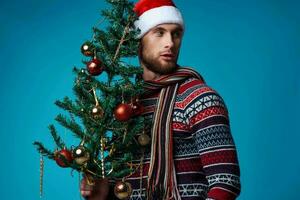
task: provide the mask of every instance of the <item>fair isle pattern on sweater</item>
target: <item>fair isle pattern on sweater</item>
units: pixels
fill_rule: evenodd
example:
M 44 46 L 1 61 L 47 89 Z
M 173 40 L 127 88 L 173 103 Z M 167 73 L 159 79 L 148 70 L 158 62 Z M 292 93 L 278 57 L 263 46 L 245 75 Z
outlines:
M 235 145 L 230 130 L 227 108 L 221 96 L 214 90 L 205 84 L 194 78 L 189 78 L 180 85 L 177 94 L 172 118 L 172 122 L 174 145 L 173 155 L 176 169 L 177 185 L 182 200 L 216 199 L 227 200 L 235 199 L 240 193 L 239 169 Z M 146 191 L 147 177 L 150 159 L 150 149 L 149 145 L 143 163 L 143 172 L 142 191 L 140 188 L 140 175 L 139 170 L 126 180 L 131 183 L 133 190 L 130 200 L 142 200 L 146 199 Z M 158 96 L 154 95 L 147 97 L 141 101 L 144 105 L 145 109 L 144 114 L 146 120 L 152 120 Z

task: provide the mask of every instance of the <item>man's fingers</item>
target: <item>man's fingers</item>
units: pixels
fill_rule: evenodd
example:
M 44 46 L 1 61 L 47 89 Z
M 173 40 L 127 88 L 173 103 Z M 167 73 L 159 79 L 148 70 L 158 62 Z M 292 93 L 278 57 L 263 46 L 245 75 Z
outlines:
M 84 178 L 81 182 L 80 189 L 81 194 L 83 197 L 87 197 L 91 196 L 92 193 L 94 189 L 94 186 L 87 184 L 86 180 Z
M 84 198 L 85 197 L 91 196 L 91 191 L 81 190 L 81 194 Z
M 80 192 L 83 197 L 86 198 L 91 198 L 99 200 L 105 199 L 107 197 L 109 189 L 109 186 L 108 179 L 95 179 L 94 185 L 88 184 L 88 182 L 85 178 L 81 180 L 80 188 Z
M 81 190 L 92 191 L 94 188 L 95 187 L 90 185 L 84 184 L 82 184 L 80 188 Z
M 83 190 L 89 190 L 89 191 L 94 189 L 94 185 L 91 185 L 87 183 L 86 179 L 82 179 L 80 186 L 80 189 Z

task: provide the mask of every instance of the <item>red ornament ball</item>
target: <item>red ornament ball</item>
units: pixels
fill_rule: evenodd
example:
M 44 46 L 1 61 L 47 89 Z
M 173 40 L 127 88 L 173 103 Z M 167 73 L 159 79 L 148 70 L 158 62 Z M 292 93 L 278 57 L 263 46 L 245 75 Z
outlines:
M 59 166 L 64 168 L 68 167 L 71 162 L 73 161 L 72 152 L 66 149 L 61 149 L 63 150 L 57 151 L 54 153 L 55 158 L 54 158 L 56 162 Z
M 133 113 L 134 116 L 138 116 L 142 114 L 144 112 L 144 108 L 142 104 L 138 102 L 134 102 L 132 105 Z
M 103 71 L 104 69 L 102 63 L 99 59 L 95 59 L 94 57 L 94 59 L 87 63 L 87 69 L 90 75 L 95 76 L 100 75 Z
M 114 117 L 119 121 L 127 121 L 132 117 L 133 111 L 132 106 L 129 104 L 122 103 L 118 105 L 115 109 L 114 113 Z

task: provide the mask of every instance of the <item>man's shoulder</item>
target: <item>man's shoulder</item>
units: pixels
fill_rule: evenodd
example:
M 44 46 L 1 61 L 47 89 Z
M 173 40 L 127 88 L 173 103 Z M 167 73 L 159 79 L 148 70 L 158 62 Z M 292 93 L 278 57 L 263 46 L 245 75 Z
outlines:
M 191 93 L 193 93 L 198 92 L 196 93 L 203 92 L 208 92 L 208 91 L 212 92 L 216 92 L 212 87 L 208 86 L 204 80 L 195 78 L 196 77 L 191 77 L 185 80 L 185 81 L 181 83 L 178 89 L 178 94 Z
M 190 106 L 196 102 L 211 101 L 219 100 L 217 101 L 223 102 L 223 98 L 221 96 L 217 91 L 202 80 L 195 78 L 189 78 L 182 82 L 182 83 L 179 87 L 177 95 L 177 101 L 184 103 L 186 106 Z

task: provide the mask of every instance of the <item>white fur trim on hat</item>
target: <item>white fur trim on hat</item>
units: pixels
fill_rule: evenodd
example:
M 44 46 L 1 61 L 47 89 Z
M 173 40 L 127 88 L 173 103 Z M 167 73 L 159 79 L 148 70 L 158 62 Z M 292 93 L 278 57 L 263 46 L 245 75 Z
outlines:
M 180 12 L 176 7 L 172 6 L 160 6 L 162 7 L 157 7 L 144 12 L 134 24 L 136 28 L 140 29 L 140 34 L 138 35 L 138 39 L 139 38 L 143 37 L 148 31 L 158 25 L 166 23 L 173 23 L 181 25 L 183 29 L 184 27 L 184 22 L 182 16 Z

